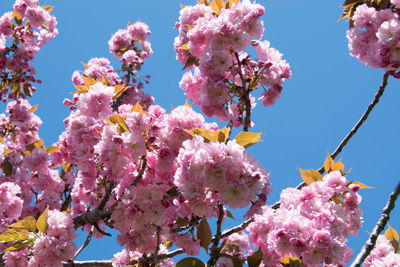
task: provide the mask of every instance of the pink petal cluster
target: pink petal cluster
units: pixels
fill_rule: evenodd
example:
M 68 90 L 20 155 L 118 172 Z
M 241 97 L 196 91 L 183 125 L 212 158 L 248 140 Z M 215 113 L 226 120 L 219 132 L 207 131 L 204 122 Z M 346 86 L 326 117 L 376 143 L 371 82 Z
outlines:
M 400 254 L 397 253 L 388 239 L 383 235 L 379 235 L 377 239 L 376 243 L 373 249 L 369 255 L 366 259 L 363 264 L 364 267 L 385 266 L 398 266 L 400 262 Z
M 19 218 L 22 212 L 23 205 L 23 201 L 20 196 L 22 192 L 20 186 L 14 183 L 10 182 L 4 182 L 0 184 L 0 229 L 0 233 L 3 229 L 4 231 L 5 224 L 9 224 L 18 218 Z
M 7 98 L 16 99 L 20 95 L 24 97 L 31 96 L 36 90 L 32 83 L 40 82 L 40 80 L 35 79 L 33 75 L 36 74 L 36 70 L 30 63 L 39 51 L 48 41 L 53 39 L 58 33 L 56 26 L 57 22 L 54 16 L 51 16 L 43 7 L 39 6 L 37 1 L 25 0 L 16 0 L 14 7 L 15 12 L 20 16 L 19 20 L 13 18 L 13 12 L 7 12 L 0 17 L 0 51 L 2 51 L 0 58 L 0 73 L 4 80 L 9 80 L 10 84 L 9 87 L 20 86 L 18 91 L 14 88 L 13 92 L 8 93 L 8 88 L 3 89 L 0 93 L 0 97 L 5 103 Z M 7 43 L 12 44 L 8 48 Z
M 275 210 L 268 206 L 263 207 L 263 213 L 255 216 L 254 222 L 248 226 L 250 243 L 257 249 L 262 248 L 264 266 L 281 266 L 279 260 L 286 255 L 297 257 L 301 257 L 306 266 L 316 266 L 333 263 L 337 266 L 345 266 L 352 256 L 352 251 L 346 244 L 347 239 L 350 234 L 357 234 L 362 222 L 362 213 L 358 206 L 362 198 L 356 192 L 346 191 L 347 180 L 338 172 L 331 172 L 325 175 L 323 181 L 318 181 L 300 190 L 292 188 L 284 189 L 281 194 L 281 204 L 279 209 Z
M 230 206 L 233 209 L 246 207 L 257 198 L 257 194 L 266 187 L 270 185 L 269 179 L 269 174 L 240 146 L 234 141 L 229 141 L 226 145 L 225 143 L 213 142 L 205 143 L 202 137 L 197 136 L 192 139 L 184 142 L 178 157 L 178 163 L 179 167 L 176 172 L 174 179 L 179 190 L 188 202 L 194 209 L 195 214 L 200 217 L 211 217 L 213 210 L 219 203 Z
M 349 41 L 349 45 L 348 45 L 351 55 L 358 58 L 362 63 L 369 67 L 376 68 L 381 68 L 386 71 L 396 71 L 400 66 L 400 24 L 399 15 L 390 9 L 377 10 L 364 4 L 357 7 L 353 17 L 354 23 L 354 27 L 353 27 L 347 31 L 347 37 Z M 396 3 L 399 1 L 393 1 L 396 6 Z
M 77 236 L 74 229 L 71 214 L 67 213 L 63 213 L 57 210 L 49 210 L 47 220 L 48 228 L 45 234 L 38 237 L 33 246 L 33 251 L 34 255 L 30 260 L 28 264 L 29 266 L 40 267 L 59 267 L 63 266 L 62 261 L 67 261 L 72 259 L 77 248 L 75 244 L 72 240 L 76 238 Z
M 114 54 L 118 58 L 122 56 L 121 61 L 128 64 L 143 64 L 143 61 L 149 57 L 153 52 L 151 48 L 151 45 L 147 38 L 150 33 L 149 27 L 143 22 L 138 21 L 133 24 L 128 26 L 127 29 L 121 29 L 116 32 L 109 41 L 109 46 L 110 52 Z M 138 47 L 138 43 L 140 43 L 140 47 Z
M 179 35 L 175 40 L 175 48 L 178 60 L 187 68 L 192 68 L 194 72 L 185 73 L 180 83 L 180 87 L 184 90 L 187 97 L 196 105 L 200 106 L 204 114 L 210 117 L 214 116 L 223 121 L 234 120 L 236 128 L 243 123 L 242 117 L 245 113 L 245 99 L 244 95 L 255 89 L 260 85 L 271 87 L 267 92 L 262 94 L 263 104 L 267 106 L 273 104 L 280 95 L 283 81 L 291 76 L 289 65 L 281 59 L 282 55 L 276 50 L 269 47 L 269 41 L 252 43 L 258 50 L 258 60 L 251 60 L 245 51 L 252 42 L 252 38 L 261 38 L 264 30 L 263 23 L 259 18 L 264 14 L 264 7 L 246 0 L 228 9 L 221 9 L 220 14 L 216 15 L 210 6 L 199 4 L 195 6 L 185 6 L 180 13 L 180 20 L 175 26 L 179 31 Z M 243 84 L 243 80 L 252 79 L 257 76 L 254 81 Z M 235 107 L 239 112 L 232 112 Z

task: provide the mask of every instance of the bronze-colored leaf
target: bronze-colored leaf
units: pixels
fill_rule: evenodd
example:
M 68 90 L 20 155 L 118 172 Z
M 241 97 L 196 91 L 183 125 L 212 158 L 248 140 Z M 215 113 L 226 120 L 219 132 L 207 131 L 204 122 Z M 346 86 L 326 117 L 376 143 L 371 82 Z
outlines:
M 94 79 L 89 77 L 83 76 L 82 77 L 83 81 L 84 79 L 84 85 L 88 87 L 89 87 L 97 83 L 98 82 Z
M 207 219 L 202 219 L 200 223 L 197 227 L 197 237 L 200 241 L 200 246 L 204 248 L 207 253 L 208 253 L 208 248 L 211 243 L 212 238 L 212 234 L 211 229 L 208 223 Z
M 36 105 L 31 107 L 29 111 L 31 113 L 35 112 L 37 110 L 38 106 L 38 104 Z
M 124 118 L 117 114 L 114 114 L 110 116 L 109 119 L 106 119 L 106 122 L 113 124 L 117 124 L 120 128 L 121 132 L 130 132 L 130 131 L 124 119 Z
M 84 67 L 86 69 L 90 68 L 89 67 L 87 64 L 81 61 L 81 63 Z
M 142 106 L 141 106 L 139 101 L 137 101 L 135 105 L 131 110 L 131 112 L 139 112 L 141 114 L 147 114 L 146 110 L 145 112 L 144 110 Z
M 49 13 L 53 10 L 54 6 L 45 6 L 44 8 L 48 13 L 49 11 Z
M 190 50 L 189 45 L 188 47 L 188 43 L 186 43 L 184 44 L 177 49 L 184 50 Z
M 198 66 L 199 64 L 198 59 L 195 57 L 191 55 L 190 54 L 186 62 L 184 68 L 183 66 L 183 70 L 188 68 L 192 66 L 193 65 Z
M 114 85 L 114 94 L 113 99 L 115 99 L 119 97 L 126 91 L 129 89 L 129 86 L 126 86 L 126 84 L 121 84 L 123 85 Z
M 399 236 L 396 230 L 394 229 L 388 224 L 388 229 L 384 234 L 384 235 L 390 242 L 393 247 L 395 252 L 397 252 L 399 248 Z
M 318 171 L 313 169 L 305 170 L 298 168 L 301 174 L 301 176 L 304 182 L 309 185 L 310 184 L 317 181 L 321 181 L 323 180 L 322 176 Z
M 263 257 L 263 253 L 262 253 L 261 249 L 259 249 L 251 255 L 247 257 L 248 266 L 251 267 L 258 267 L 261 263 Z
M 222 143 L 226 143 L 227 140 L 229 136 L 229 132 L 230 132 L 229 128 L 225 127 L 224 128 L 217 131 L 218 133 L 218 142 Z
M 205 267 L 205 264 L 200 260 L 196 258 L 192 257 L 188 257 L 181 260 L 177 263 L 176 263 L 175 267 Z
M 263 134 L 262 132 L 258 133 L 244 132 L 240 132 L 235 138 L 235 139 L 237 143 L 245 148 L 247 148 L 259 142 L 260 140 L 261 135 Z
M 6 155 L 10 153 L 16 151 L 12 149 L 4 149 L 3 154 L 4 155 Z
M 304 265 L 301 259 L 297 257 L 293 257 L 286 255 L 280 261 L 281 265 L 284 267 L 303 267 Z
M 360 182 L 356 181 L 351 181 L 347 183 L 347 187 L 348 186 L 351 184 L 359 185 L 360 187 L 360 189 L 375 189 L 375 187 L 371 187 Z
M 9 160 L 7 159 L 9 158 L 5 158 L 2 163 L 1 166 L 2 170 L 3 168 L 4 175 L 9 177 L 10 176 L 12 175 L 13 171 L 13 166 Z
M 56 146 L 51 146 L 47 148 L 46 151 L 48 154 L 52 153 L 56 151 L 61 150 L 61 148 Z
M 233 265 L 233 267 L 243 267 L 243 260 L 241 260 L 238 256 L 235 256 L 231 257 L 231 258 Z

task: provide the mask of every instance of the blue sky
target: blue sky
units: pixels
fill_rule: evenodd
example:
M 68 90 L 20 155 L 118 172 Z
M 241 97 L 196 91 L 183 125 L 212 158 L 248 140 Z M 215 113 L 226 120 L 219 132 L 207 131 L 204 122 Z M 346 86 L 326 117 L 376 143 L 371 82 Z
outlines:
M 383 71 L 367 68 L 348 54 L 346 35 L 348 25 L 346 21 L 337 22 L 342 10 L 340 1 L 293 1 L 259 0 L 258 2 L 266 7 L 266 14 L 263 18 L 265 29 L 264 39 L 270 40 L 272 46 L 279 50 L 291 65 L 292 78 L 286 81 L 281 97 L 274 106 L 266 108 L 258 104 L 252 118 L 256 125 L 252 132 L 264 132 L 263 141 L 250 149 L 250 153 L 271 173 L 273 191 L 268 200 L 269 205 L 278 200 L 280 191 L 289 186 L 297 186 L 301 181 L 299 171 L 295 168 L 318 169 L 322 164 L 328 151 L 332 152 L 365 111 L 382 81 Z M 68 116 L 68 109 L 62 105 L 62 99 L 71 97 L 70 92 L 74 91 L 71 81 L 72 71 L 83 68 L 80 62 L 86 62 L 93 57 L 108 57 L 117 70 L 120 64 L 108 51 L 108 40 L 115 31 L 126 26 L 128 21 L 134 22 L 138 19 L 148 24 L 152 32 L 150 36 L 154 53 L 144 66 L 141 75 L 152 75 L 150 84 L 144 90 L 155 97 L 155 103 L 169 109 L 185 103 L 185 97 L 178 85 L 182 75 L 182 67 L 175 58 L 172 39 L 179 33 L 172 28 L 178 19 L 180 7 L 178 1 L 153 0 L 149 1 L 105 0 L 74 0 L 64 1 L 48 0 L 47 4 L 55 6 L 52 12 L 57 18 L 59 35 L 42 49 L 34 63 L 38 71 L 37 77 L 43 80 L 30 103 L 39 105 L 37 113 L 44 122 L 40 134 L 47 146 L 58 140 L 58 136 L 63 130 L 63 119 Z M 361 206 L 364 212 L 364 223 L 358 237 L 351 238 L 349 243 L 356 255 L 378 219 L 390 193 L 400 179 L 397 168 L 399 164 L 400 132 L 399 122 L 400 108 L 400 81 L 390 77 L 388 86 L 381 100 L 366 122 L 341 153 L 346 169 L 354 167 L 347 179 L 358 180 L 377 189 L 360 191 L 363 198 Z M 104 238 L 89 245 L 78 259 L 110 259 L 120 248 L 112 243 L 110 238 Z M 391 226 L 400 230 L 400 209 L 396 207 L 390 220 Z M 1 13 L 12 9 L 13 0 L 1 0 L 0 9 Z M 194 0 L 182 0 L 182 4 L 194 4 Z M 76 243 L 79 247 L 83 239 L 77 239 Z

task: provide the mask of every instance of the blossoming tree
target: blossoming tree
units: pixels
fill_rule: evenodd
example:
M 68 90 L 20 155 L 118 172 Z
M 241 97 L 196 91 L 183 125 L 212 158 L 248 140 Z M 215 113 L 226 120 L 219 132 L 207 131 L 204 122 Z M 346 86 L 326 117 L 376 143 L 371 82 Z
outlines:
M 399 1 L 345 1 L 343 17 L 350 19 L 348 34 L 350 53 L 366 65 L 386 71 L 379 91 L 363 116 L 334 152 L 328 155 L 321 169 L 299 170 L 304 182 L 295 188 L 283 189 L 279 202 L 272 205 L 265 204 L 272 187 L 269 173 L 245 149 L 259 142 L 261 133 L 252 132 L 252 114 L 257 103 L 267 106 L 274 105 L 283 90 L 285 80 L 291 77 L 290 67 L 280 52 L 263 39 L 264 26 L 260 18 L 265 13 L 264 6 L 245 0 L 201 0 L 192 6 L 181 6 L 179 20 L 175 26 L 178 33 L 174 43 L 177 58 L 186 71 L 179 84 L 190 102 L 199 107 L 205 116 L 218 118 L 221 124 L 209 123 L 187 103 L 168 112 L 143 90 L 150 77 L 140 78 L 139 71 L 153 52 L 149 39 L 150 29 L 144 22 L 137 21 L 115 32 L 109 41 L 109 50 L 120 62 L 120 72 L 116 72 L 107 58 L 93 58 L 84 64 L 84 70 L 73 72 L 72 82 L 76 90 L 71 98 L 64 101 L 71 113 L 64 121 L 65 128 L 54 145 L 46 148 L 38 133 L 41 122 L 28 100 L 36 90 L 35 83 L 40 83 L 31 62 L 42 47 L 58 33 L 51 6 L 40 6 L 36 0 L 17 0 L 11 10 L 0 17 L 0 31 L 1 99 L 7 104 L 6 113 L 0 116 L 0 214 L 1 265 L 9 266 L 173 266 L 173 257 L 182 254 L 189 255 L 177 262 L 177 266 L 287 266 L 343 266 L 352 260 L 353 252 L 347 243 L 349 236 L 357 234 L 362 223 L 359 189 L 370 188 L 359 181 L 349 179 L 343 163 L 334 160 L 366 119 L 384 91 L 389 77 L 399 78 L 400 40 Z M 364 249 L 354 260 L 353 266 L 396 266 L 400 260 L 397 232 L 391 227 L 381 236 L 400 189 L 399 185 L 390 197 L 382 216 Z M 117 241 L 122 250 L 109 261 L 74 261 L 93 237 L 100 238 L 107 236 L 110 228 L 118 231 Z M 230 229 L 223 230 L 223 223 L 237 208 L 247 208 L 243 222 Z M 84 229 L 89 237 L 79 249 L 74 241 L 77 229 Z M 209 256 L 206 263 L 196 257 L 203 248 Z M 209 220 L 216 219 L 215 232 L 211 230 Z M 233 134 L 235 128 L 240 130 L 238 134 Z

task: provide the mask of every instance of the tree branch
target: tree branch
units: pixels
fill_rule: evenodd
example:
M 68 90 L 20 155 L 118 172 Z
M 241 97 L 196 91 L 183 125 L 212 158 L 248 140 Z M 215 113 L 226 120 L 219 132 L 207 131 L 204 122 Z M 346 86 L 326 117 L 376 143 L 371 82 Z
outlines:
M 92 235 L 94 231 L 94 226 L 92 226 L 92 227 L 89 234 L 88 235 L 85 241 L 75 254 L 73 258 L 73 260 L 77 258 L 77 257 L 90 242 L 91 240 Z
M 379 220 L 375 226 L 373 231 L 368 241 L 364 245 L 362 249 L 350 267 L 360 267 L 361 265 L 370 253 L 374 247 L 377 239 L 379 235 L 384 229 L 390 217 L 390 212 L 394 209 L 396 201 L 400 193 L 400 181 L 394 190 L 390 195 L 388 201 L 386 205 L 382 211 L 382 214 Z
M 379 101 L 387 85 L 388 77 L 389 79 L 390 73 L 386 72 L 383 77 L 382 83 L 381 84 L 378 90 L 375 95 L 373 101 L 368 105 L 367 109 L 363 115 L 356 124 L 349 132 L 346 136 L 341 142 L 336 149 L 331 155 L 331 159 L 335 159 L 353 136 L 367 119 L 369 115 L 375 106 Z M 277 202 L 271 206 L 274 209 L 278 209 L 280 206 L 280 202 Z M 300 189 L 307 185 L 307 184 L 303 182 L 295 188 Z M 323 165 L 318 171 L 319 173 L 323 174 L 325 170 Z
M 246 85 L 246 81 L 242 73 L 241 64 L 239 56 L 237 52 L 234 52 L 235 54 L 236 59 L 238 63 L 238 72 L 241 79 L 243 92 L 243 97 L 245 101 L 246 114 L 245 117 L 245 123 L 243 129 L 243 131 L 247 132 L 251 122 L 250 116 L 251 118 L 251 104 L 249 96 L 249 90 L 247 90 Z
M 157 226 L 157 234 L 156 232 L 157 239 L 157 243 L 155 252 L 152 258 L 153 258 L 152 261 L 151 267 L 155 267 L 157 263 L 158 259 L 158 254 L 160 249 L 161 241 L 160 237 L 161 227 L 159 226 Z

